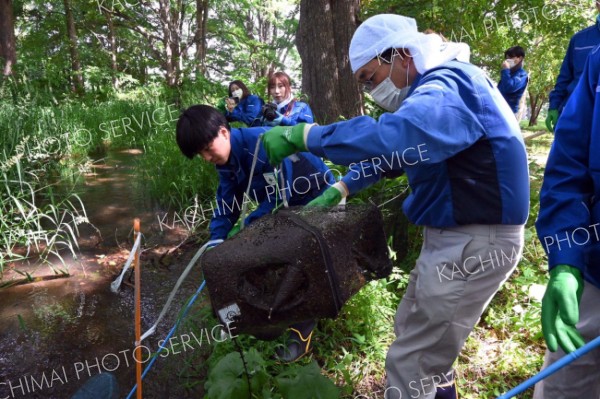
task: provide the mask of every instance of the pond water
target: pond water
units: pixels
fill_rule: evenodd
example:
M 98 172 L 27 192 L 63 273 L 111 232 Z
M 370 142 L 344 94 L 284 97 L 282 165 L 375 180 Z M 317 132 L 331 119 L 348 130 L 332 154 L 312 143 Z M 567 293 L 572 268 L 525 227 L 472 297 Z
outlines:
M 80 226 L 80 251 L 76 259 L 63 253 L 65 261 L 61 268 L 68 270 L 70 277 L 13 286 L 0 290 L 0 398 L 68 398 L 88 379 L 101 372 L 111 371 L 118 379 L 120 396 L 125 398 L 135 383 L 135 363 L 132 353 L 134 346 L 134 313 L 133 288 L 123 284 L 118 294 L 110 291 L 110 284 L 121 270 L 132 246 L 132 222 L 135 217 L 141 218 L 143 238 L 142 269 L 142 331 L 146 331 L 154 322 L 181 272 L 199 245 L 187 245 L 187 251 L 172 249 L 186 239 L 187 232 L 183 225 L 171 222 L 172 217 L 149 200 L 143 186 L 135 178 L 135 170 L 140 151 L 133 150 L 110 153 L 95 162 L 91 172 L 74 188 L 84 203 L 89 220 L 96 227 Z M 184 389 L 173 367 L 190 357 L 177 354 L 177 348 L 167 359 L 160 358 L 144 382 L 144 398 L 166 398 L 199 397 L 197 389 Z M 158 347 L 158 341 L 166 336 L 183 304 L 196 290 L 202 280 L 199 267 L 195 267 L 184 283 L 169 313 L 157 330 L 144 344 L 154 352 Z M 52 274 L 49 267 L 19 264 L 13 267 L 40 276 Z M 202 351 L 201 342 L 193 342 L 183 349 Z M 183 326 L 176 332 L 175 339 L 191 332 Z M 15 276 L 10 270 L 4 276 L 5 280 Z M 197 307 L 206 301 L 201 295 Z

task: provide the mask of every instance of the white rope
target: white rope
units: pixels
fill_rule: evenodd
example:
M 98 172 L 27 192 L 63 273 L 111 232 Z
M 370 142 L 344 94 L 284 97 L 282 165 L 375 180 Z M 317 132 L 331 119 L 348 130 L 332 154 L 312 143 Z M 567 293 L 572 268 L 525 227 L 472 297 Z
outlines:
M 216 240 L 210 240 L 200 248 L 191 260 L 182 273 L 170 294 L 167 301 L 153 326 L 140 337 L 140 342 L 155 332 L 157 326 L 160 322 L 167 312 L 175 296 L 175 295 L 183 281 L 187 276 L 191 269 L 208 247 L 223 242 L 220 238 Z
M 117 279 L 111 283 L 111 291 L 117 293 L 121 284 L 124 276 L 126 272 L 129 268 L 134 259 L 134 258 L 139 246 L 140 246 L 142 234 L 138 233 L 136 240 L 127 260 L 125 265 L 121 273 Z
M 249 198 L 249 194 L 252 182 L 253 175 L 255 167 L 257 162 L 259 150 L 259 146 L 264 134 L 260 134 L 257 140 L 254 153 L 250 172 L 248 185 L 245 194 L 245 196 L 242 201 L 242 208 L 240 226 L 240 231 L 244 229 L 245 225 L 245 220 L 247 212 L 248 204 L 247 198 Z
M 289 207 L 287 199 L 287 196 L 285 184 L 285 177 L 283 167 L 283 161 L 280 165 L 280 172 L 279 176 L 280 178 L 280 182 L 282 189 L 278 190 L 282 193 L 282 200 L 284 208 L 288 208 Z

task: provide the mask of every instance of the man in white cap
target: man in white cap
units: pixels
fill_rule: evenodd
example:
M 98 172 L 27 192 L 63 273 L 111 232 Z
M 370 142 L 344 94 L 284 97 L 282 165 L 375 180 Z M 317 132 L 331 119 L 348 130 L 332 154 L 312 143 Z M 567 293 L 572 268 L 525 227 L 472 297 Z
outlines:
M 342 165 L 366 161 L 381 173 L 404 171 L 408 177 L 411 193 L 404 202 L 403 209 L 410 221 L 423 227 L 423 246 L 395 318 L 396 339 L 389 349 L 386 361 L 387 383 L 386 398 L 455 399 L 457 395 L 453 379 L 453 366 L 469 334 L 493 296 L 514 270 L 521 256 L 523 243 L 523 226 L 527 219 L 529 206 L 529 180 L 526 154 L 519 127 L 511 110 L 496 87 L 481 70 L 468 62 L 468 47 L 463 44 L 443 42 L 438 35 L 418 33 L 415 19 L 385 13 L 369 18 L 355 31 L 350 47 L 350 62 L 354 75 L 376 102 L 388 111 L 377 120 L 364 116 L 326 126 L 302 125 L 274 128 L 265 134 L 264 144 L 271 163 L 277 164 L 296 151 L 308 151 Z M 332 205 L 347 195 L 355 193 L 353 187 L 342 182 L 322 193 L 321 205 Z M 402 153 L 402 162 L 381 162 L 393 158 Z

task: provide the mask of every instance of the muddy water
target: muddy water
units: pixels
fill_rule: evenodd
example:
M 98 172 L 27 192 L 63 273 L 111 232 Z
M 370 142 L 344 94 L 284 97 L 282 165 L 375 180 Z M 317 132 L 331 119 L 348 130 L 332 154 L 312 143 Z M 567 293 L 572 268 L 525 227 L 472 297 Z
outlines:
M 118 293 L 111 292 L 109 286 L 121 269 L 132 245 L 131 225 L 134 217 L 141 218 L 144 235 L 142 261 L 142 331 L 146 331 L 154 322 L 181 272 L 193 254 L 194 246 L 188 246 L 188 250 L 167 252 L 184 239 L 187 231 L 180 226 L 166 226 L 158 220 L 169 220 L 169 214 L 148 200 L 142 186 L 135 181 L 134 174 L 139 151 L 114 152 L 94 163 L 92 170 L 76 188 L 86 207 L 88 218 L 95 228 L 81 226 L 80 251 L 76 259 L 64 256 L 66 264 L 60 266 L 69 271 L 70 277 L 16 286 L 0 290 L 0 398 L 68 398 L 89 378 L 101 372 L 110 371 L 118 378 L 120 397 L 125 397 L 135 383 L 133 304 L 133 289 L 125 284 Z M 198 397 L 199 392 L 182 388 L 182 381 L 177 375 L 181 365 L 190 358 L 206 352 L 208 343 L 196 340 L 182 347 L 183 335 L 190 335 L 190 326 L 184 325 L 174 335 L 175 348 L 165 359 L 160 357 L 144 382 L 144 398 L 169 398 Z M 154 335 L 143 343 L 154 352 L 158 347 L 158 340 L 165 337 L 183 304 L 193 293 L 201 281 L 199 268 L 195 268 L 189 275 L 169 313 Z M 20 264 L 14 267 L 37 276 L 52 274 L 47 267 Z M 9 271 L 4 280 L 17 276 Z M 196 309 L 206 300 L 201 296 Z

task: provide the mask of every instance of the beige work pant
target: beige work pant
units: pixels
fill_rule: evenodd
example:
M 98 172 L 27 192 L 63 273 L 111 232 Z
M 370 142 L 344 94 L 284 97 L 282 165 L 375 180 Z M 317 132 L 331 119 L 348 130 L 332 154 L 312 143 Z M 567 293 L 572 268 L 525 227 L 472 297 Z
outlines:
M 385 399 L 434 399 L 437 387 L 451 382 L 452 367 L 469 334 L 494 295 L 514 270 L 522 254 L 523 242 L 523 226 L 503 225 L 469 225 L 452 228 L 442 229 L 426 227 L 424 231 L 424 241 L 420 255 L 410 275 L 407 290 L 397 310 L 395 322 L 396 339 L 388 351 L 386 362 L 387 382 Z

